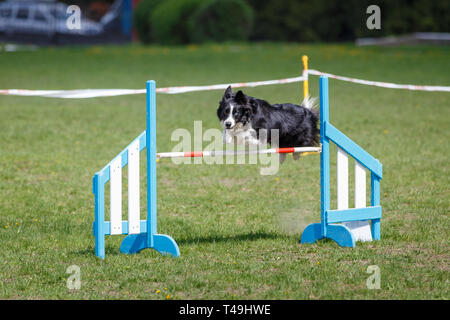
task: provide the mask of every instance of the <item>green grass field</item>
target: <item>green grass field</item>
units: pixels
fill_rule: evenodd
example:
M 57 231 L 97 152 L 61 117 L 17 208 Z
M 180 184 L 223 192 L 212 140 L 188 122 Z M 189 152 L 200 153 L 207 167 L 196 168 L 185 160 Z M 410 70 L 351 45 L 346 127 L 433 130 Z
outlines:
M 150 249 L 129 257 L 118 252 L 122 236 L 107 237 L 105 261 L 94 256 L 92 176 L 112 159 L 145 128 L 145 95 L 88 99 L 56 99 L 29 97 L 0 96 L 0 298 L 5 299 L 449 299 L 450 260 L 449 245 L 450 216 L 449 163 L 450 94 L 377 88 L 330 80 L 332 123 L 383 163 L 381 241 L 357 244 L 355 249 L 341 248 L 331 241 L 323 241 L 313 245 L 299 245 L 299 238 L 306 224 L 320 221 L 320 183 L 319 156 L 310 155 L 294 162 L 290 156 L 276 175 L 260 176 L 258 165 L 175 165 L 169 159 L 158 163 L 158 231 L 172 236 L 180 245 L 181 257 L 177 259 L 162 256 Z M 0 53 L 0 89 L 17 88 L 28 89 L 144 88 L 146 79 L 155 79 L 158 86 L 195 85 L 275 79 L 300 75 L 302 54 L 309 55 L 310 68 L 364 79 L 411 84 L 450 85 L 450 47 L 424 47 L 361 48 L 350 45 L 230 44 L 180 47 L 106 46 L 99 47 L 45 48 L 30 52 Z M 176 127 L 192 131 L 194 121 L 202 119 L 204 129 L 221 127 L 215 115 L 221 90 L 177 95 L 158 95 L 158 151 L 170 151 L 175 144 L 169 138 Z M 274 102 L 299 102 L 302 94 L 301 83 L 244 89 L 245 93 Z M 378 265 L 381 275 L 381 289 L 369 290 L 366 285 L 369 265 Z M 81 289 L 69 290 L 65 284 L 70 275 L 66 271 L 73 264 L 81 269 Z M 311 95 L 318 96 L 318 77 L 310 76 Z M 142 187 L 142 219 L 146 210 L 145 191 Z M 333 193 L 336 172 L 332 165 Z

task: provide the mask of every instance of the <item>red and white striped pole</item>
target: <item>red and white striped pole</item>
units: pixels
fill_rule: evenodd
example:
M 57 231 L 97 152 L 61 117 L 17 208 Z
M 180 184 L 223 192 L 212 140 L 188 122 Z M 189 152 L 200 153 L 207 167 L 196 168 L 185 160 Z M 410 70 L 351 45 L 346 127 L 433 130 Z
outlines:
M 257 150 L 240 150 L 222 151 L 224 150 L 216 151 L 207 151 L 185 152 L 175 152 L 157 153 L 157 158 L 166 158 L 189 157 L 203 157 L 226 156 L 242 155 L 253 154 L 262 154 L 301 153 L 321 153 L 321 147 L 291 147 L 289 148 L 277 148 Z

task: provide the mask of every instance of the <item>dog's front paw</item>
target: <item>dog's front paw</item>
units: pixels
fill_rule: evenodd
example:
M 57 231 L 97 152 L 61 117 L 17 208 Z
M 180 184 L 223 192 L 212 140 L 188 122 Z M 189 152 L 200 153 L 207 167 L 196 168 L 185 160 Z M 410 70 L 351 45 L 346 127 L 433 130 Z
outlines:
M 233 138 L 231 134 L 227 131 L 229 130 L 224 130 L 223 133 L 223 143 L 225 144 L 229 144 L 233 142 Z
M 246 145 L 261 146 L 263 145 L 258 139 L 251 136 L 247 136 L 245 139 L 245 143 Z

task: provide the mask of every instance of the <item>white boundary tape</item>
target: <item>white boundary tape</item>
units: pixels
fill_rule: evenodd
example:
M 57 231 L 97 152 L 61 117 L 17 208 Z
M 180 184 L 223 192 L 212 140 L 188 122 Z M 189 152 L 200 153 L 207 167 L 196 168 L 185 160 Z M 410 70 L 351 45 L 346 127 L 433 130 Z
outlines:
M 0 90 L 0 95 L 35 96 L 57 98 L 87 98 L 102 97 L 137 94 L 146 94 L 146 89 L 96 89 L 74 90 L 34 90 L 12 89 L 7 89 L 5 90 Z M 221 84 L 200 86 L 181 86 L 175 87 L 157 88 L 156 93 L 175 94 L 198 91 L 205 91 L 225 89 L 230 85 L 234 88 L 247 87 L 252 87 L 268 85 L 291 83 L 304 81 L 306 79 L 302 76 L 297 77 L 273 80 L 225 84 Z
M 450 86 L 438 86 L 418 85 L 398 84 L 383 82 L 372 81 L 346 77 L 318 71 L 317 70 L 309 69 L 308 74 L 320 76 L 323 75 L 334 79 L 351 82 L 356 83 L 373 86 L 397 89 L 415 90 L 424 91 L 439 91 L 450 92 Z
M 268 85 L 281 84 L 299 82 L 303 81 L 307 78 L 300 76 L 299 77 L 287 78 L 275 80 L 260 81 L 254 82 L 233 83 L 229 84 L 223 84 L 200 86 L 185 86 L 177 87 L 159 88 L 155 91 L 162 93 L 174 94 L 181 93 L 199 91 L 204 91 L 226 89 L 230 84 L 232 88 L 249 87 L 254 87 Z
M 13 89 L 8 89 L 4 90 L 0 90 L 0 95 L 32 96 L 46 97 L 53 98 L 87 98 L 104 97 L 124 95 L 137 94 L 145 94 L 145 89 L 140 90 L 126 89 L 91 89 L 69 90 L 35 90 Z
M 146 89 L 95 89 L 73 90 L 36 90 L 8 89 L 0 90 L 0 95 L 33 96 L 57 98 L 87 98 L 104 97 L 137 94 L 145 94 Z M 196 86 L 182 86 L 161 88 L 157 88 L 157 93 L 176 94 L 190 92 L 226 89 L 230 84 L 232 88 L 249 87 L 254 87 L 268 85 L 291 83 L 307 80 L 308 79 L 305 71 L 303 76 L 273 80 L 250 82 L 223 84 Z M 398 84 L 365 80 L 341 76 L 310 69 L 306 72 L 313 75 L 324 75 L 334 79 L 356 83 L 373 86 L 397 89 L 450 92 L 450 86 L 439 86 L 417 85 Z

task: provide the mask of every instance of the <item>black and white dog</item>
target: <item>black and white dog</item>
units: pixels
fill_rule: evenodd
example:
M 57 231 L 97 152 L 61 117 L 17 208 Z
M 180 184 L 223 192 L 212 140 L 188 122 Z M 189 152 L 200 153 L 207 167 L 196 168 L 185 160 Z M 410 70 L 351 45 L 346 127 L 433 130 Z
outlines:
M 272 105 L 266 101 L 245 95 L 241 90 L 234 95 L 230 85 L 225 92 L 217 110 L 217 115 L 223 127 L 223 133 L 224 143 L 230 143 L 263 145 L 261 130 L 264 129 L 267 135 L 267 141 L 274 148 L 315 146 L 319 144 L 318 113 L 313 110 L 315 99 L 307 98 L 303 101 L 302 105 L 296 105 L 288 103 L 278 104 Z M 278 143 L 271 140 L 271 130 L 278 129 Z M 280 154 L 280 160 L 284 161 L 286 154 Z M 299 155 L 294 153 L 294 159 L 298 159 Z

